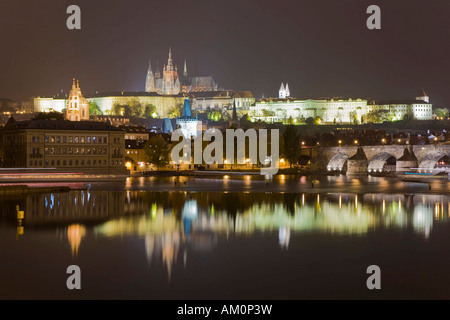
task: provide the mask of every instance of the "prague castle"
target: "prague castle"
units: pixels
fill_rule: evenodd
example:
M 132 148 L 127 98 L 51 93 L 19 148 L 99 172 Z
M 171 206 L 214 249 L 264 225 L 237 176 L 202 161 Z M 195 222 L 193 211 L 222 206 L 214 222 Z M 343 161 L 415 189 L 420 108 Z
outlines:
M 150 62 L 146 77 L 145 90 L 147 92 L 155 92 L 162 95 L 177 95 L 180 93 L 200 92 L 207 91 L 218 91 L 218 86 L 215 82 L 212 76 L 198 77 L 188 77 L 186 59 L 184 62 L 184 67 L 183 74 L 179 76 L 177 66 L 173 64 L 171 48 L 169 51 L 167 65 L 164 65 L 162 75 L 161 75 L 158 64 L 154 73 Z
M 319 119 L 319 123 L 363 123 L 372 122 L 372 119 L 381 114 L 389 121 L 408 119 L 427 120 L 432 119 L 432 105 L 429 101 L 429 97 L 422 89 L 414 99 L 404 100 L 370 100 L 363 98 L 334 98 L 304 99 L 291 97 L 290 94 L 289 86 L 282 83 L 279 92 L 279 97 L 262 99 L 256 102 L 254 106 L 251 106 L 249 114 L 252 121 L 279 122 L 288 122 L 290 118 L 293 123 L 302 123 L 308 118 L 314 118 Z

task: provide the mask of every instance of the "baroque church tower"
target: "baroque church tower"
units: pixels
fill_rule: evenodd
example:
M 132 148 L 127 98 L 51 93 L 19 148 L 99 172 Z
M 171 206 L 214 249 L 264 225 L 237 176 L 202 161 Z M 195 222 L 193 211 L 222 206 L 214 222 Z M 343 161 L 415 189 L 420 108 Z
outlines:
M 66 108 L 66 112 L 65 117 L 67 120 L 74 121 L 89 120 L 89 104 L 87 100 L 82 96 L 80 87 L 79 86 L 79 81 L 77 80 L 75 85 L 75 79 L 74 77 L 72 88 L 70 92 Z

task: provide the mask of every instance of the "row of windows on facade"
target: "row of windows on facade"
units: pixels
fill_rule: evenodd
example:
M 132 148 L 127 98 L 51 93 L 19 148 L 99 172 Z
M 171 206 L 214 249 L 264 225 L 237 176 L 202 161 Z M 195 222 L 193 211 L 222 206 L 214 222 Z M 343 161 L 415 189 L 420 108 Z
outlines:
M 104 137 L 98 136 L 99 137 L 93 136 L 51 136 L 46 135 L 45 138 L 45 142 L 48 143 L 107 143 L 107 137 Z M 39 143 L 39 136 L 32 136 L 32 142 L 35 143 Z M 113 139 L 113 143 L 120 143 L 120 138 L 118 137 L 114 137 Z
M 83 158 L 83 160 L 45 160 L 45 166 L 80 166 L 106 166 L 108 161 L 99 159 L 98 161 L 96 160 L 86 160 L 86 162 Z M 30 160 L 29 162 L 29 166 L 37 166 L 42 167 L 42 166 L 44 162 L 41 160 Z M 111 166 L 118 165 L 122 165 L 122 161 L 118 160 L 111 160 Z
M 80 155 L 88 154 L 86 155 L 95 154 L 107 154 L 107 148 L 91 148 L 87 147 L 87 148 L 82 147 L 80 148 L 76 147 L 62 148 L 47 147 L 44 149 L 46 155 L 61 154 L 65 155 L 68 154 L 82 154 Z M 39 154 L 39 148 L 32 148 L 32 154 Z
M 88 147 L 86 148 L 82 147 L 80 148 L 76 147 L 62 148 L 47 147 L 43 150 L 46 155 L 63 154 L 63 155 L 70 154 L 82 154 L 80 155 L 88 154 L 86 155 L 95 154 L 107 154 L 107 148 L 92 148 Z M 32 148 L 32 155 L 39 155 L 40 153 L 40 149 L 38 148 Z M 119 155 L 120 153 L 120 148 L 113 148 L 113 154 L 115 155 Z

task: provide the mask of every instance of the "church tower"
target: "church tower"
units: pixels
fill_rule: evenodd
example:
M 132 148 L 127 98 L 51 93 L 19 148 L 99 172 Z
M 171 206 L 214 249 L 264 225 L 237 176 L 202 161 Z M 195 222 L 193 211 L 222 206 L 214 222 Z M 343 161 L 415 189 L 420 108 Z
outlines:
M 290 96 L 290 92 L 289 88 L 288 83 L 286 83 L 285 90 L 285 98 L 289 98 Z
M 75 79 L 74 77 L 72 88 L 70 92 L 66 108 L 66 112 L 65 117 L 67 120 L 74 121 L 89 120 L 89 104 L 87 100 L 82 96 L 81 91 L 78 79 L 75 84 Z
M 171 48 L 169 48 L 169 53 L 167 66 L 164 67 L 163 74 L 163 87 L 162 94 L 169 95 L 175 95 L 179 93 L 181 89 L 180 83 L 178 79 L 178 75 L 177 68 L 174 68 L 172 59 L 172 55 Z
M 286 94 L 284 84 L 282 83 L 279 90 L 279 97 L 280 99 L 284 99 L 286 95 L 284 94 Z
M 151 65 L 151 61 L 149 61 L 149 65 L 147 73 L 145 88 L 145 91 L 148 92 L 154 92 L 155 90 L 155 78 Z

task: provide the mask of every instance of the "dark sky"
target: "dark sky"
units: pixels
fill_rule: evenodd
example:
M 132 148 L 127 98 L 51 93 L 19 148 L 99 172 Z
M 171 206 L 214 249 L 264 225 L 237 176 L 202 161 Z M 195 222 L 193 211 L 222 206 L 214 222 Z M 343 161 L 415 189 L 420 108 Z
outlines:
M 281 82 L 288 82 L 293 96 L 304 97 L 342 96 L 388 99 L 407 99 L 414 98 L 422 86 L 436 107 L 450 105 L 450 0 L 398 0 L 394 1 L 364 0 L 173 0 L 70 0 L 0 0 L 0 97 L 18 100 L 37 95 L 52 95 L 62 90 L 69 91 L 72 77 L 79 78 L 83 93 L 126 90 L 131 91 L 143 91 L 149 58 L 162 64 L 167 63 L 168 47 L 172 47 L 174 61 L 181 70 L 186 57 L 190 75 L 212 75 L 222 88 L 252 91 L 256 97 L 277 95 Z M 382 30 L 368 30 L 366 26 L 366 8 L 372 4 L 380 5 Z M 82 30 L 68 30 L 66 8 L 72 4 L 80 5 Z

